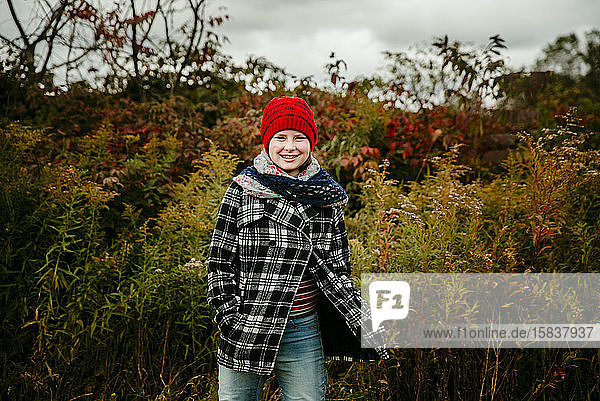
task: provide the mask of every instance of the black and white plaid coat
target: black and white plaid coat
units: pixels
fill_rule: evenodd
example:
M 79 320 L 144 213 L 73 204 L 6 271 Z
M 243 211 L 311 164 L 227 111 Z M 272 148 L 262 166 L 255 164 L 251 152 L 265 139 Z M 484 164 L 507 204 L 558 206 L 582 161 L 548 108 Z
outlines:
M 210 247 L 208 262 L 208 302 L 216 310 L 215 321 L 221 331 L 217 355 L 219 364 L 232 369 L 259 374 L 270 374 L 273 370 L 278 350 L 294 297 L 305 268 L 309 269 L 319 287 L 321 296 L 318 310 L 325 357 L 349 360 L 375 360 L 387 357 L 385 349 L 364 349 L 360 347 L 361 295 L 350 279 L 350 257 L 342 207 L 320 207 L 292 202 L 283 198 L 259 198 L 245 194 L 241 186 L 234 181 L 227 190 L 221 203 Z

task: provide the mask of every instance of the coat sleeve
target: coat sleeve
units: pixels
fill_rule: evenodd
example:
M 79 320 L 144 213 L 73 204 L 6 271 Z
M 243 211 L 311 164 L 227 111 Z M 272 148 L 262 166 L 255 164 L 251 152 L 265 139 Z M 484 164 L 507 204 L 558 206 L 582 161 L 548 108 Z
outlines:
M 208 281 L 207 299 L 209 304 L 215 311 L 215 322 L 222 332 L 232 327 L 236 318 L 240 301 L 238 285 L 238 256 L 237 239 L 238 233 L 237 218 L 241 195 L 241 187 L 236 183 L 232 183 L 227 190 L 220 205 L 211 241 L 207 263 Z
M 350 277 L 351 273 L 350 254 L 347 231 L 345 225 L 343 207 L 335 207 L 334 214 L 334 219 L 332 251 L 332 255 L 337 273 Z
M 375 352 L 381 360 L 390 358 L 389 354 L 383 346 L 385 343 L 385 334 L 384 327 L 380 327 L 377 331 L 373 331 L 370 309 L 369 305 L 363 300 L 359 289 L 355 287 L 350 278 L 351 274 L 351 269 L 350 254 L 347 231 L 345 225 L 343 207 L 337 207 L 334 213 L 333 245 L 332 250 L 337 273 L 343 275 L 348 286 L 354 294 L 353 300 L 361 312 L 360 323 L 360 328 L 356 333 L 358 336 L 363 335 L 366 342 L 372 344 Z

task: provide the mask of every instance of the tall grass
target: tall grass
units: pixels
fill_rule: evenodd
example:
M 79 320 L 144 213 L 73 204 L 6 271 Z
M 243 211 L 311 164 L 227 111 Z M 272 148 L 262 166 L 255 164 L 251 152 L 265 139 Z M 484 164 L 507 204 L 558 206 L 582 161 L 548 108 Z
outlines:
M 2 323 L 0 332 L 2 372 L 0 377 L 2 398 L 20 400 L 136 400 L 216 399 L 216 332 L 206 300 L 205 258 L 219 202 L 240 160 L 213 145 L 197 159 L 195 170 L 169 186 L 151 217 L 124 195 L 127 176 L 98 176 L 93 167 L 106 162 L 126 164 L 133 175 L 142 171 L 150 177 L 166 176 L 180 146 L 176 139 L 155 141 L 125 161 L 110 161 L 106 149 L 118 135 L 106 127 L 76 144 L 70 163 L 49 161 L 39 154 L 47 138 L 43 132 L 15 124 L 0 132 L 0 260 Z M 522 135 L 522 140 L 502 166 L 501 172 L 488 181 L 476 180 L 460 162 L 462 149 L 459 145 L 431 161 L 432 169 L 419 181 L 400 182 L 391 178 L 387 162 L 367 171 L 355 203 L 361 206 L 347 215 L 355 282 L 363 272 L 598 272 L 600 268 L 600 181 L 598 152 L 591 144 L 597 134 L 584 131 L 571 113 L 556 130 Z M 379 400 L 410 399 L 594 399 L 598 393 L 598 352 L 594 350 L 395 350 L 391 360 L 375 363 L 328 362 L 330 399 Z M 269 379 L 265 399 L 277 399 L 276 380 Z M 155 190 L 157 181 L 147 181 Z
M 453 147 L 443 156 L 433 160 L 435 167 L 422 181 L 399 183 L 388 176 L 386 162 L 370 172 L 371 176 L 362 186 L 361 198 L 362 208 L 346 220 L 349 230 L 355 282 L 366 272 L 600 272 L 599 165 L 600 158 L 589 142 L 596 133 L 586 133 L 572 114 L 568 114 L 556 130 L 545 130 L 537 137 L 523 132 L 521 144 L 503 164 L 503 171 L 488 182 L 469 180 L 468 169 L 458 163 L 460 147 Z M 390 362 L 374 364 L 347 364 L 332 362 L 329 366 L 332 399 L 389 400 L 399 399 L 530 400 L 593 399 L 598 397 L 598 350 L 519 350 L 503 349 L 475 350 L 447 349 L 403 350 L 397 349 Z
M 206 274 L 203 264 L 218 204 L 238 163 L 236 158 L 213 147 L 200 158 L 197 169 L 174 187 L 171 202 L 152 219 L 141 220 L 139 208 L 115 201 L 118 195 L 91 180 L 89 173 L 71 165 L 38 165 L 32 156 L 34 148 L 42 139 L 41 133 L 21 126 L 12 126 L 1 132 L 2 234 L 1 260 L 2 264 L 2 397 L 19 400 L 57 400 L 88 397 L 92 399 L 172 399 L 190 396 L 204 398 L 213 384 L 215 336 L 206 299 Z M 120 213 L 118 232 L 110 236 L 113 213 Z

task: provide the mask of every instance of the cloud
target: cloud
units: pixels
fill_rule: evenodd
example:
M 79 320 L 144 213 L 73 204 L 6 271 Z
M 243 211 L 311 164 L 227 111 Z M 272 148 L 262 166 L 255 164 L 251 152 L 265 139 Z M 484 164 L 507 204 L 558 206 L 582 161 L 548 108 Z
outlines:
M 396 0 L 328 0 L 313 0 L 298 2 L 270 0 L 225 0 L 214 4 L 226 5 L 232 20 L 222 26 L 222 30 L 232 42 L 223 49 L 233 55 L 235 60 L 243 60 L 248 53 L 264 57 L 294 73 L 301 75 L 324 75 L 323 67 L 331 50 L 348 62 L 348 76 L 375 73 L 382 60 L 381 51 L 406 51 L 409 46 L 420 43 L 430 44 L 435 37 L 447 34 L 451 39 L 476 44 L 485 44 L 491 35 L 500 34 L 506 41 L 508 48 L 504 53 L 510 57 L 509 64 L 515 67 L 530 65 L 541 53 L 542 47 L 560 35 L 593 27 L 600 12 L 600 2 L 595 0 L 575 0 L 568 2 L 560 0 L 477 0 L 424 0 L 420 1 Z
M 208 15 L 221 15 L 220 7 L 225 6 L 230 19 L 216 30 L 228 37 L 231 43 L 225 44 L 222 50 L 240 64 L 250 55 L 261 56 L 292 73 L 300 76 L 313 75 L 321 82 L 328 80 L 324 68 L 331 51 L 348 63 L 348 70 L 345 75 L 350 79 L 360 75 L 374 75 L 383 64 L 382 51 L 407 51 L 410 45 L 422 44 L 429 45 L 435 37 L 446 35 L 452 40 L 479 45 L 485 44 L 491 35 L 500 34 L 506 41 L 508 48 L 504 53 L 509 59 L 509 65 L 515 68 L 532 65 L 544 46 L 559 36 L 572 32 L 581 33 L 599 25 L 597 21 L 600 11 L 600 1 L 596 0 L 384 0 L 307 0 L 303 1 L 261 0 L 211 0 L 209 4 Z M 0 28 L 3 34 L 13 37 L 16 32 L 9 18 L 5 18 Z M 30 6 L 17 2 L 20 15 L 31 13 Z

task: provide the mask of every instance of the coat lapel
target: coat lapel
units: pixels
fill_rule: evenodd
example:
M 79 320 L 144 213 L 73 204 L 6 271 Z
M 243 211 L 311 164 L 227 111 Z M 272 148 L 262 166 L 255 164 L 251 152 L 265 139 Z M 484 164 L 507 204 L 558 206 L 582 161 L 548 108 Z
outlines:
M 266 216 L 283 225 L 294 230 L 302 230 L 306 223 L 299 214 L 294 206 L 288 201 L 282 198 L 278 198 L 276 199 L 269 199 L 264 207 L 264 212 Z
M 319 212 L 317 208 L 309 204 L 298 204 L 296 208 L 298 212 L 301 216 L 304 221 L 308 223 L 309 222 L 315 217 L 319 214 Z
M 311 220 L 319 214 L 319 209 L 311 206 L 313 205 L 298 203 L 293 203 L 283 198 L 279 198 L 275 199 L 268 199 L 264 207 L 264 212 L 266 216 L 286 226 L 295 230 L 302 231 L 306 225 L 310 224 Z

